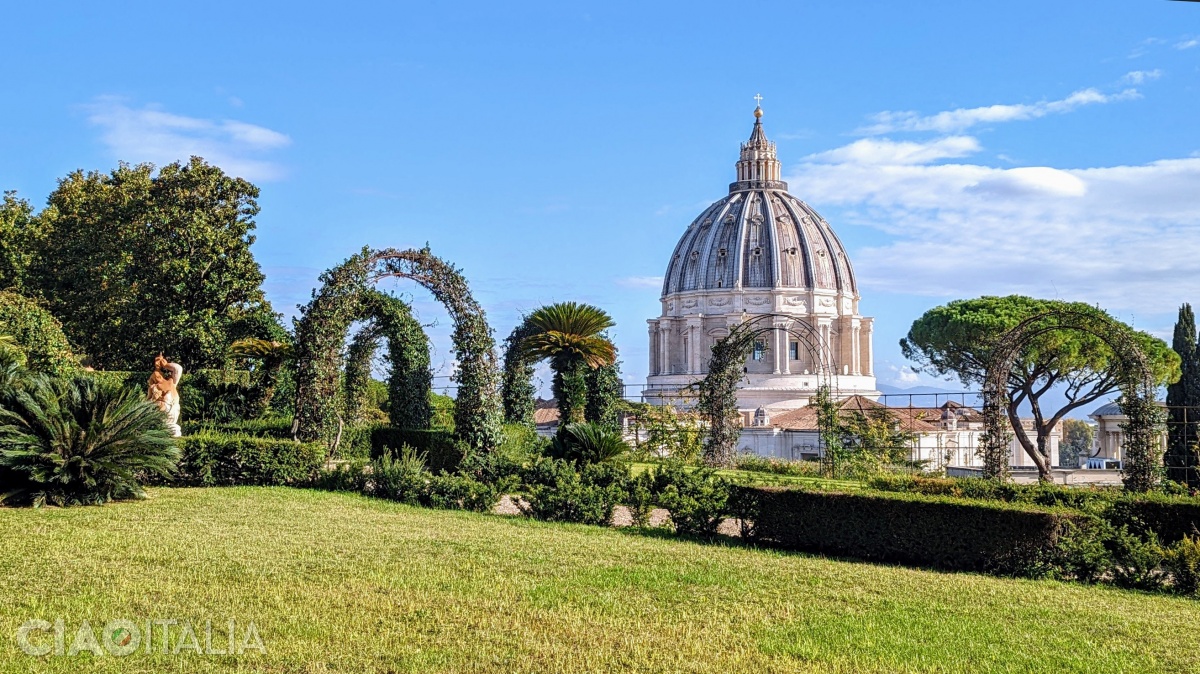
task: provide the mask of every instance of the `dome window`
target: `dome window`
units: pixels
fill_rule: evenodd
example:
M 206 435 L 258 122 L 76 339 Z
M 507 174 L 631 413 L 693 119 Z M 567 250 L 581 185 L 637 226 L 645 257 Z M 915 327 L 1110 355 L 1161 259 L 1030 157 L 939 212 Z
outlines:
M 755 256 L 761 256 L 762 254 L 762 248 L 760 247 L 755 247 L 751 253 Z
M 718 257 L 725 257 L 727 254 L 727 249 L 725 248 L 720 248 L 718 251 Z

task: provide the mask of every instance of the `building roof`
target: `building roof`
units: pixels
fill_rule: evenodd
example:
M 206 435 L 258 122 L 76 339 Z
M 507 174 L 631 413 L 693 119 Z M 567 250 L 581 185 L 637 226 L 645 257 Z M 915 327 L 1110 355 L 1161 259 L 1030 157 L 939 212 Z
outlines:
M 539 426 L 556 424 L 560 423 L 561 417 L 556 400 L 543 400 L 539 398 L 535 403 L 534 417 L 535 425 Z
M 892 415 L 901 423 L 902 431 L 913 433 L 935 432 L 940 429 L 937 424 L 940 418 L 941 408 L 925 408 L 889 407 L 860 395 L 854 395 L 837 402 L 839 417 L 850 418 L 856 413 L 867 415 L 874 411 L 883 410 Z M 813 406 L 807 406 L 772 416 L 769 421 L 771 426 L 790 431 L 812 431 L 819 430 L 817 411 Z
M 767 139 L 761 123 L 761 109 L 756 109 L 756 120 L 750 139 L 742 144 L 737 169 L 738 180 L 730 185 L 730 193 L 707 208 L 692 222 L 678 243 L 664 279 L 663 295 L 694 291 L 739 288 L 786 288 L 835 290 L 857 295 L 856 282 L 846 251 L 826 221 L 805 203 L 787 192 L 787 184 L 781 180 L 775 145 Z

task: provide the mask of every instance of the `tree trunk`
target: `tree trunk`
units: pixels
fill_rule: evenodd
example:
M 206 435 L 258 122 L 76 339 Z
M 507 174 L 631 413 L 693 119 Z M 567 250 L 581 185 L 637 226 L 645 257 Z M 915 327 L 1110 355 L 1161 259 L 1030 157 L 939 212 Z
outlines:
M 1042 453 L 1045 441 L 1045 437 L 1039 427 L 1037 431 L 1036 443 L 1030 440 L 1021 422 L 1018 408 L 1016 403 L 1011 403 L 1008 407 L 1008 416 L 1016 437 L 1027 454 L 1037 466 L 1039 474 L 1039 481 L 1044 482 L 1050 481 L 1052 476 L 1049 458 Z

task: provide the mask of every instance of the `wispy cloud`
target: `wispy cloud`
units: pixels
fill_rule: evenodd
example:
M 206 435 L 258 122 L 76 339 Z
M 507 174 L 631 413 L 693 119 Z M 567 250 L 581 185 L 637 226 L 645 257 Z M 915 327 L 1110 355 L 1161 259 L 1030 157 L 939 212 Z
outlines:
M 1083 106 L 1109 103 L 1139 98 L 1141 94 L 1134 88 L 1111 94 L 1105 94 L 1093 87 L 1075 92 L 1063 99 L 1029 104 L 1001 104 L 971 108 L 961 108 L 924 116 L 914 111 L 883 111 L 872 116 L 873 124 L 859 129 L 857 133 L 861 135 L 879 135 L 901 131 L 929 131 L 941 133 L 955 133 L 982 124 L 1029 120 L 1053 114 L 1063 114 Z
M 281 164 L 266 158 L 270 153 L 290 145 L 291 139 L 287 135 L 262 126 L 231 119 L 206 119 L 169 113 L 154 105 L 132 107 L 123 99 L 115 97 L 101 97 L 86 106 L 89 122 L 101 130 L 100 138 L 117 159 L 134 162 L 150 162 L 160 165 L 187 159 L 193 155 L 200 156 L 229 173 L 246 179 L 267 181 L 280 179 L 285 172 Z
M 811 155 L 805 159 L 825 163 L 890 164 L 896 165 L 925 164 L 942 159 L 964 157 L 980 151 L 980 144 L 976 138 L 968 136 L 950 136 L 927 142 L 897 142 L 886 139 L 863 139 L 840 148 Z
M 1127 73 L 1121 80 L 1124 84 L 1141 84 L 1145 82 L 1159 79 L 1163 74 L 1160 68 L 1148 71 L 1138 70 Z
M 622 287 L 637 289 L 652 288 L 658 289 L 662 287 L 664 279 L 662 276 L 630 276 L 617 279 L 616 284 Z
M 1177 50 L 1186 50 L 1200 46 L 1200 38 L 1189 38 L 1191 39 L 1186 39 L 1179 42 L 1174 45 Z
M 1138 165 L 1067 169 L 1048 166 L 997 167 L 976 161 L 949 163 L 920 163 L 907 160 L 914 156 L 938 154 L 928 146 L 903 153 L 896 162 L 859 162 L 853 145 L 820 154 L 791 171 L 788 179 L 805 186 L 805 199 L 828 208 L 841 207 L 850 224 L 866 225 L 880 232 L 877 243 L 857 250 L 854 258 L 862 285 L 877 292 L 897 292 L 897 279 L 903 279 L 902 292 L 940 297 L 1017 293 L 1097 302 L 1109 309 L 1144 312 L 1170 312 L 1182 298 L 1200 296 L 1200 258 L 1194 255 L 1194 241 L 1200 233 L 1200 158 L 1165 159 Z

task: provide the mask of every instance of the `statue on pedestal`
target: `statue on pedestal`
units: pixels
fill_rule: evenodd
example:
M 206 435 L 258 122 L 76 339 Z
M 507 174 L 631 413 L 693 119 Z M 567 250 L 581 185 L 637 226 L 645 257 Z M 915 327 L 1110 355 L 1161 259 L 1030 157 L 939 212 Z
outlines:
M 182 434 L 179 422 L 180 412 L 180 399 L 177 387 L 183 373 L 183 369 L 179 364 L 170 362 L 161 353 L 155 358 L 153 371 L 148 382 L 147 398 L 158 406 L 166 415 L 167 426 L 174 436 L 179 438 Z

